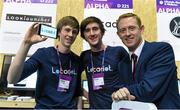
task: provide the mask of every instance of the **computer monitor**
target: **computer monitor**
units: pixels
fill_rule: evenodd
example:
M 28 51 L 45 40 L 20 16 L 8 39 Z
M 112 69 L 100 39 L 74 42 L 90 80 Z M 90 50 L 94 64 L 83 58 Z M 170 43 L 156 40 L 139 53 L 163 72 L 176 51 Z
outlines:
M 4 85 L 6 85 L 6 89 L 21 90 L 35 90 L 36 86 L 37 74 L 37 72 L 36 72 L 32 74 L 28 77 L 21 81 L 16 84 L 8 84 L 7 80 L 7 76 L 8 70 L 10 66 L 10 65 L 12 62 L 14 58 L 14 56 L 10 55 L 5 55 L 4 58 L 2 69 L 2 73 L 0 73 L 4 76 L 1 78 L 3 81 Z M 28 58 L 30 57 L 26 57 L 26 61 Z

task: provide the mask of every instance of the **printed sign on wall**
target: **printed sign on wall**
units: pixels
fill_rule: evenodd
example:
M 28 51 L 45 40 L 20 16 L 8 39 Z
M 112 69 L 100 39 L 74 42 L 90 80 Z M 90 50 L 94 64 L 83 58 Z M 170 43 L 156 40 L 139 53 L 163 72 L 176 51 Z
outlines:
M 180 61 L 180 50 L 179 52 L 180 44 L 180 0 L 158 0 L 156 1 L 157 13 L 157 27 L 158 37 L 158 41 L 162 41 L 167 42 L 171 44 L 174 50 L 175 56 L 176 61 Z
M 2 18 L 1 22 L 0 37 L 0 53 L 11 54 L 16 54 L 18 47 L 19 49 L 20 44 L 22 41 L 28 28 L 35 22 L 39 22 L 55 26 L 56 16 L 56 12 L 57 0 L 4 0 L 3 7 Z M 37 49 L 41 47 L 45 47 L 54 45 L 54 41 L 53 39 L 49 39 L 45 41 L 34 45 L 31 48 L 29 52 L 29 54 L 33 54 Z
M 129 12 L 133 12 L 133 7 L 132 0 L 85 0 L 84 18 L 91 16 L 95 16 L 102 20 L 104 24 L 106 30 L 105 34 L 103 38 L 103 42 L 107 45 L 113 46 L 117 46 L 119 45 L 124 46 L 121 41 L 117 34 L 115 33 L 117 32 L 116 25 L 116 21 L 121 14 Z M 83 50 L 89 49 L 89 46 L 87 42 L 85 40 L 83 43 Z

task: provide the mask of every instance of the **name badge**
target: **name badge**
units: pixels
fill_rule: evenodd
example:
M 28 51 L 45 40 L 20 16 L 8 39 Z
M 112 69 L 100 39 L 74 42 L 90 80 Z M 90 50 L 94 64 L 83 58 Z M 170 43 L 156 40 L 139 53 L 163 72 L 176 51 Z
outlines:
M 102 89 L 102 88 L 104 85 L 104 73 L 95 73 L 92 75 L 93 89 L 93 90 L 97 90 Z
M 72 79 L 71 76 L 67 75 L 65 75 L 61 74 L 59 80 L 58 88 L 57 91 L 66 92 L 69 88 L 71 80 Z

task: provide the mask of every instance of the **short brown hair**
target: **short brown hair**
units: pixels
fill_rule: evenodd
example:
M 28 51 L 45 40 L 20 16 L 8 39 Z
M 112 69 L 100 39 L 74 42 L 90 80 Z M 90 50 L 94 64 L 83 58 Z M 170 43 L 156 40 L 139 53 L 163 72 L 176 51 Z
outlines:
M 100 29 L 102 33 L 103 36 L 105 32 L 105 29 L 103 23 L 99 18 L 93 16 L 89 16 L 91 17 L 88 17 L 81 22 L 80 29 L 81 36 L 84 40 L 85 38 L 84 33 L 86 26 L 90 23 L 97 23 L 98 24 Z
M 118 28 L 118 23 L 119 23 L 121 19 L 130 17 L 134 17 L 136 20 L 139 27 L 141 27 L 142 23 L 141 24 L 141 20 L 139 16 L 133 13 L 127 13 L 120 15 L 116 23 L 117 30 Z
M 66 16 L 62 18 L 61 18 L 58 22 L 56 26 L 56 29 L 57 27 L 58 31 L 61 31 L 63 26 L 67 26 L 68 25 L 78 30 L 78 34 L 79 32 L 79 23 L 77 19 L 75 17 L 71 16 Z

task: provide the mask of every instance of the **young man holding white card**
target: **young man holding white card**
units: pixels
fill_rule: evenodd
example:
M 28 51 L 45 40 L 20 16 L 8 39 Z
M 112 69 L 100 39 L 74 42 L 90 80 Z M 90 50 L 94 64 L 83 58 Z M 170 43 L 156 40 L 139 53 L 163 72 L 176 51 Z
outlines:
M 27 54 L 32 45 L 46 40 L 48 38 L 37 34 L 38 28 L 39 23 L 34 23 L 29 29 L 26 33 L 25 37 L 11 65 L 10 66 L 7 79 L 9 83 L 13 83 L 14 84 L 29 76 L 31 74 L 36 71 L 38 71 L 37 77 L 36 92 L 35 98 L 36 100 L 36 104 L 35 108 L 38 109 L 76 109 L 78 104 L 76 103 L 79 101 L 81 93 L 81 78 L 80 59 L 76 54 L 71 51 L 71 46 L 74 42 L 79 32 L 79 24 L 76 18 L 71 16 L 66 16 L 59 20 L 57 27 L 58 33 L 58 37 L 59 43 L 54 47 L 42 48 L 38 49 L 26 62 L 25 59 Z

